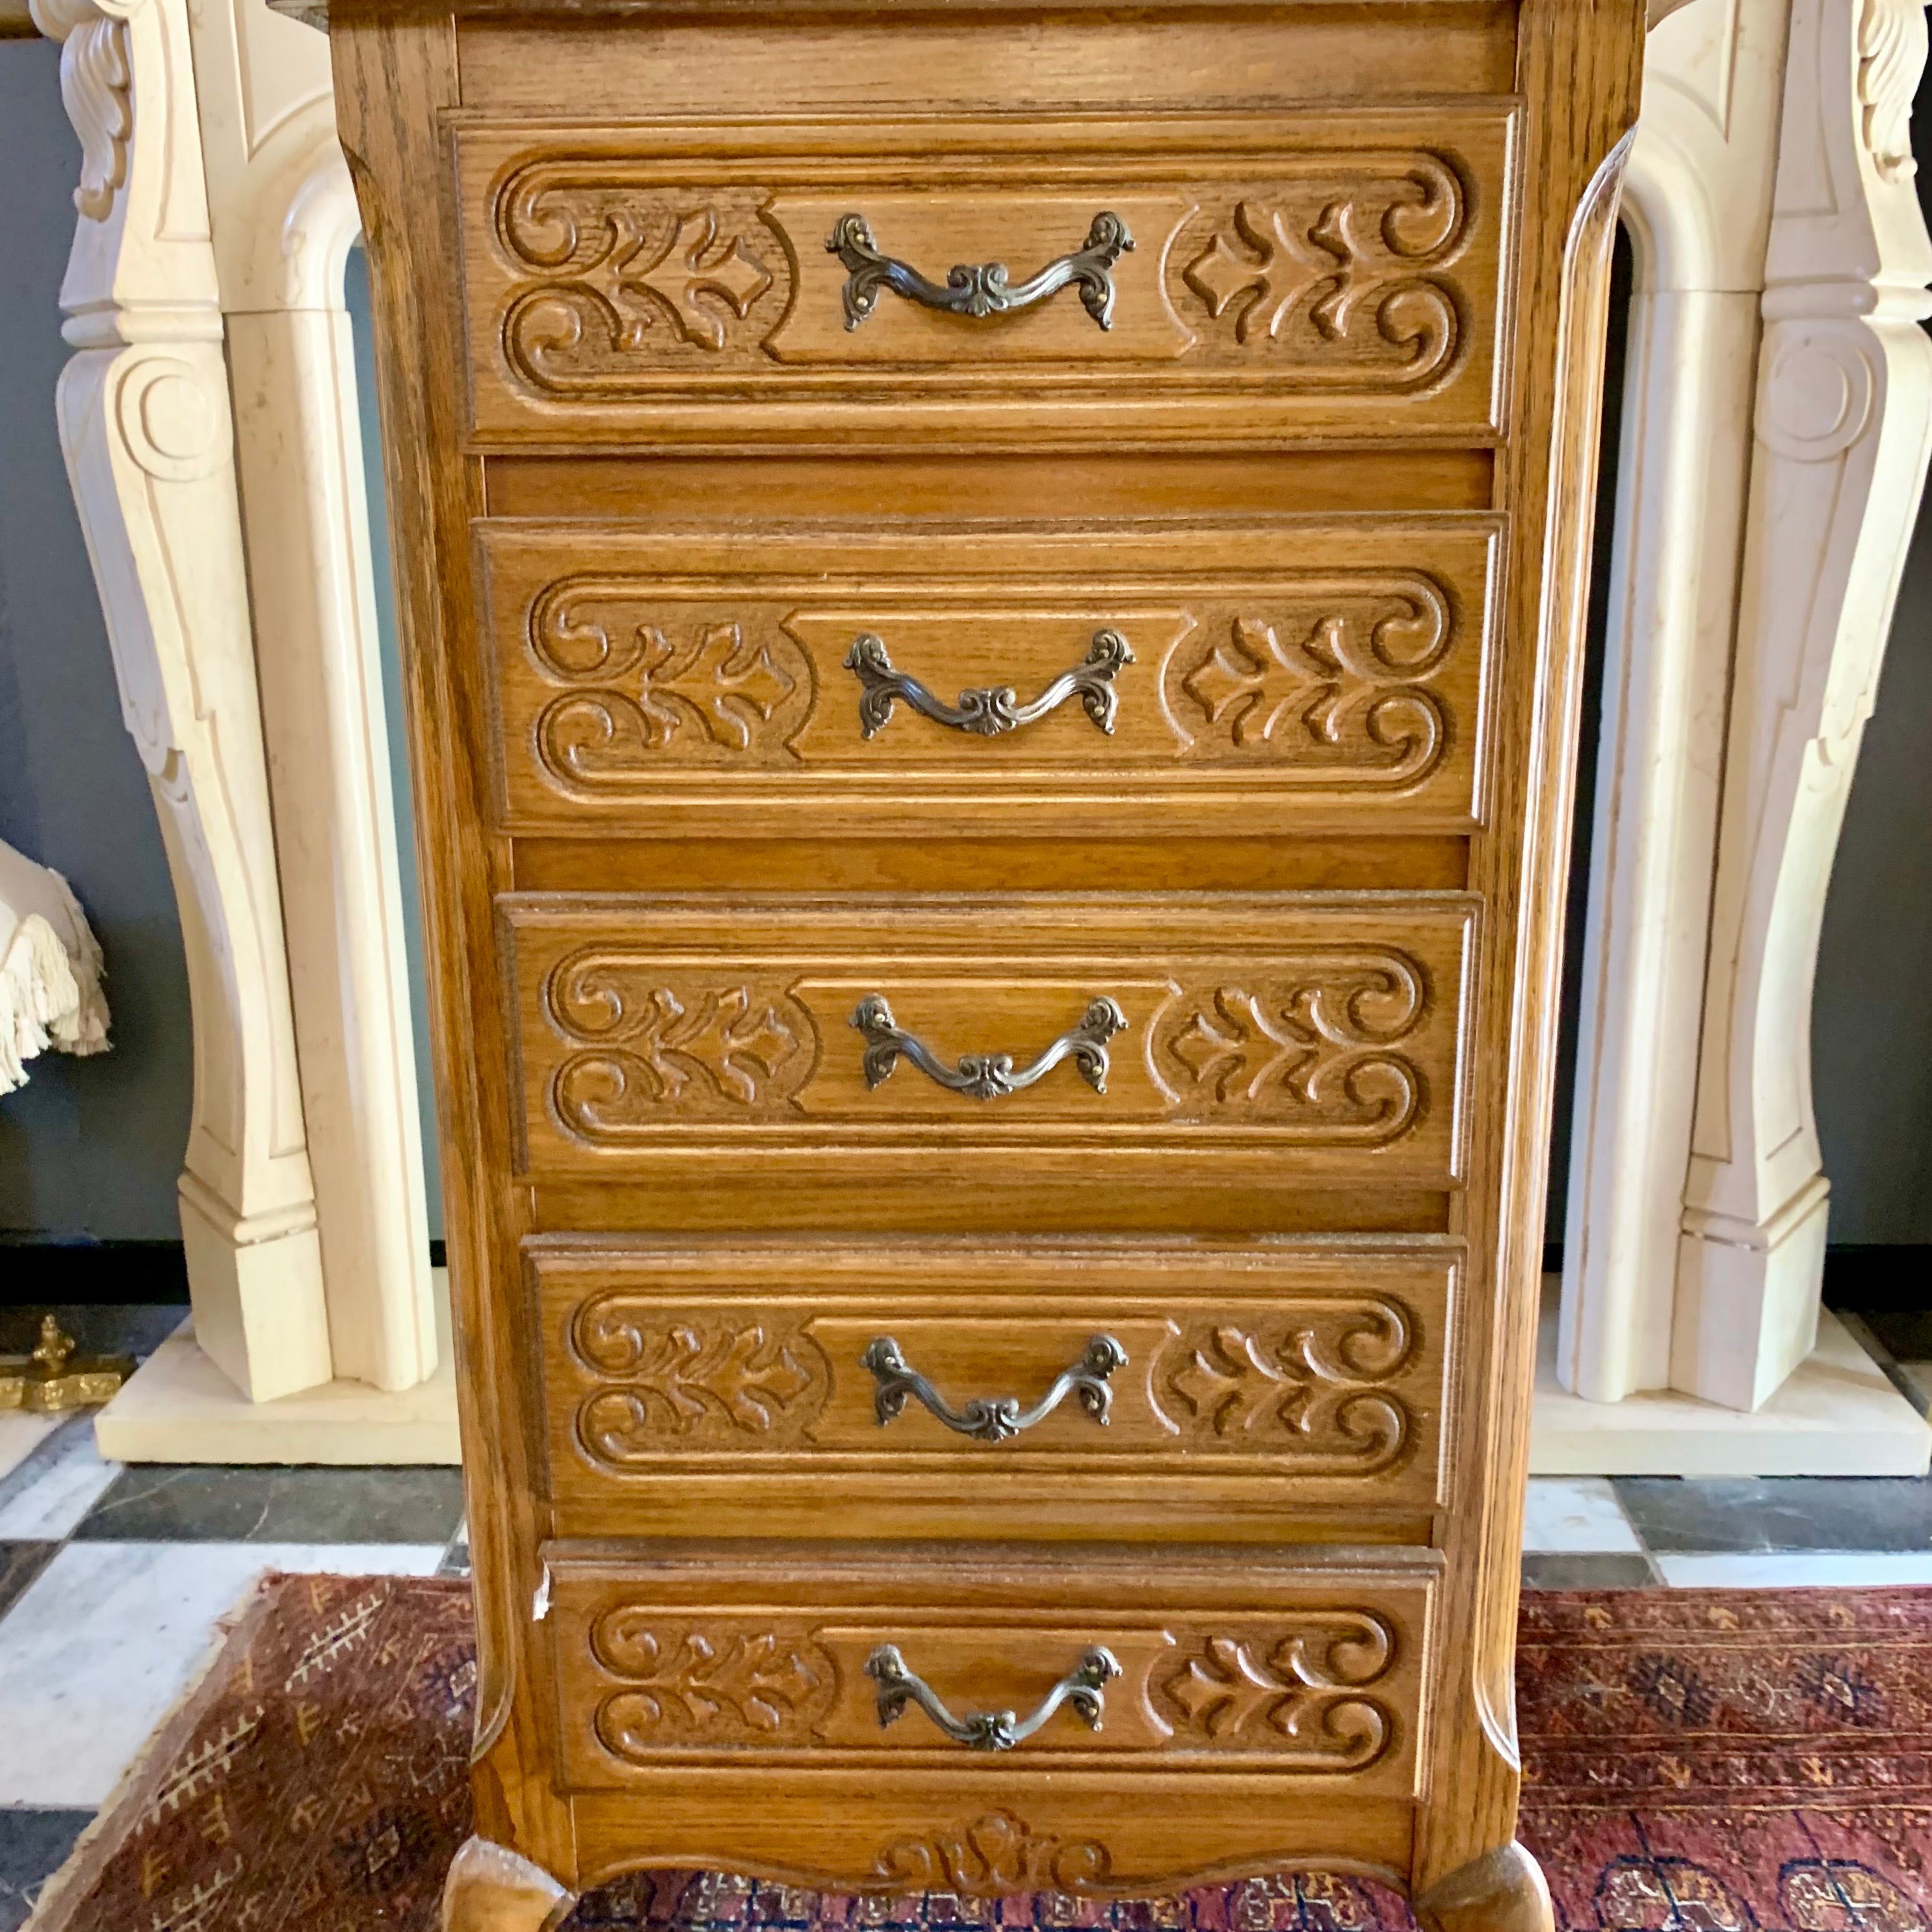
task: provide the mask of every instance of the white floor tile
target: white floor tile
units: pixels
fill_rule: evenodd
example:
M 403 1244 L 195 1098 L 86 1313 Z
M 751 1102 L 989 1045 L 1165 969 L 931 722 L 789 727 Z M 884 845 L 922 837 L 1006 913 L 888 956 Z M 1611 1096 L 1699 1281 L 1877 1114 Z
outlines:
M 1674 1587 L 1758 1588 L 1784 1587 L 1879 1588 L 1932 1584 L 1932 1552 L 1819 1552 L 1656 1555 L 1652 1559 L 1666 1582 Z
M 61 1418 L 12 1412 L 0 1412 L 0 1480 L 3 1480 L 58 1426 Z
M 122 1465 L 102 1459 L 95 1447 L 91 1414 L 67 1418 L 58 1436 L 34 1462 L 19 1470 L 0 1493 L 0 1540 L 59 1540 L 71 1532 L 119 1473 Z
M 0 1621 L 0 1805 L 95 1808 L 104 1800 L 160 1718 L 203 1668 L 215 1639 L 216 1620 L 238 1607 L 263 1572 L 433 1574 L 442 1554 L 440 1546 L 98 1543 L 68 1544 Z
M 1538 1478 L 1529 1480 L 1522 1544 L 1526 1552 L 1636 1552 L 1642 1546 L 1609 1480 L 1600 1478 Z

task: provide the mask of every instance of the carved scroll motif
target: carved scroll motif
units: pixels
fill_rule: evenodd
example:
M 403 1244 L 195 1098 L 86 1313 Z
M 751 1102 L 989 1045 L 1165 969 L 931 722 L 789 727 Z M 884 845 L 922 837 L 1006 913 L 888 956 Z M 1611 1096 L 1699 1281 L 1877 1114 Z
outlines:
M 1439 765 L 1450 744 L 1451 725 L 1442 695 L 1429 685 L 1449 656 L 1456 639 L 1448 595 L 1439 583 L 1426 575 L 1369 575 L 1290 590 L 1281 605 L 1237 612 L 1230 622 L 1210 622 L 1172 655 L 1163 670 L 1163 702 L 1191 754 L 1224 760 L 1231 751 L 1274 769 L 1292 768 L 1326 780 L 1394 788 L 1419 782 Z
M 592 1724 L 598 1741 L 614 1756 L 632 1762 L 649 1763 L 668 1750 L 711 1746 L 776 1745 L 806 1738 L 836 1695 L 838 1676 L 829 1656 L 801 1630 L 706 1630 L 666 1620 L 644 1606 L 623 1604 L 603 1614 L 592 1627 L 589 1645 L 595 1663 L 622 1685 L 599 1702 Z
M 1103 1844 L 1091 1841 L 1066 1841 L 1036 1832 L 1012 1812 L 1002 1810 L 986 1813 L 955 1828 L 895 1841 L 880 1852 L 874 1876 L 896 1891 L 920 1892 L 944 1890 L 969 1896 L 1040 1890 L 1078 1894 L 1105 1884 L 1112 1867 L 1112 1854 Z
M 1371 1474 L 1396 1462 L 1410 1445 L 1415 1420 L 1407 1403 L 1392 1387 L 1408 1372 L 1418 1354 L 1415 1317 L 1399 1302 L 1363 1296 L 1246 1322 L 1190 1324 L 1163 1352 L 1152 1371 L 1150 1388 L 1157 1410 L 1198 1449 L 1286 1456 L 1304 1473 Z
M 515 274 L 500 324 L 503 355 L 511 369 L 533 388 L 566 397 L 593 394 L 634 367 L 728 359 L 736 349 L 754 352 L 766 325 L 784 312 L 791 279 L 785 252 L 759 220 L 759 190 L 668 188 L 644 184 L 622 162 L 556 157 L 526 164 L 500 184 L 494 201 L 497 244 Z
M 774 624 L 664 603 L 644 580 L 574 577 L 550 586 L 531 606 L 528 647 L 546 680 L 568 687 L 538 713 L 533 734 L 536 761 L 548 777 L 567 792 L 602 796 L 621 792 L 666 766 L 767 762 L 802 720 L 812 700 L 812 673 L 802 650 Z
M 70 120 L 81 139 L 82 156 L 80 180 L 74 193 L 74 204 L 83 218 L 105 222 L 127 178 L 129 147 L 134 133 L 132 94 L 133 79 L 127 20 L 110 15 L 81 19 L 67 34 L 62 67 L 62 97 Z
M 1910 135 L 1911 107 L 1927 60 L 1928 28 L 1924 0 L 1859 0 L 1856 46 L 1859 136 L 1881 179 L 1892 184 L 1908 179 L 1915 171 Z
M 550 1100 L 556 1119 L 568 1131 L 590 1141 L 616 1145 L 673 1118 L 756 1118 L 781 1111 L 808 1079 L 816 1058 L 816 1032 L 808 1012 L 778 984 L 755 977 L 722 983 L 689 976 L 664 975 L 652 961 L 613 950 L 586 948 L 566 958 L 551 972 L 543 989 L 546 1016 L 558 1034 L 580 1050 L 566 1054 L 550 1078 Z
M 1166 321 L 1148 362 L 1262 369 L 1286 385 L 1335 394 L 1407 393 L 1438 385 L 1460 364 L 1477 302 L 1456 268 L 1472 238 L 1471 188 L 1457 162 L 1420 149 L 1306 153 L 1269 162 L 1253 180 L 1179 182 L 1176 206 L 1196 208 L 1168 233 L 1139 236 L 1142 249 L 1168 262 Z M 784 186 L 665 182 L 659 166 L 639 156 L 563 154 L 514 164 L 496 182 L 490 203 L 499 286 L 492 325 L 507 373 L 524 388 L 557 400 L 618 400 L 701 379 L 795 380 L 780 338 L 794 322 L 794 260 L 824 249 L 824 227 L 797 232 Z M 994 316 L 959 339 L 958 363 L 1028 379 Z M 1022 230 L 1046 214 L 1022 194 L 1006 210 Z M 818 352 L 830 364 L 866 358 L 835 343 Z M 962 215 L 985 207 L 984 198 L 962 188 Z M 1065 353 L 1076 364 L 1101 352 L 1083 342 Z M 863 209 L 866 184 L 848 184 L 854 211 Z M 802 298 L 830 297 L 806 278 Z M 806 192 L 816 224 L 823 196 Z
M 1420 962 L 1394 949 L 1288 956 L 1263 976 L 1185 992 L 1160 1009 L 1149 1026 L 1149 1060 L 1155 1077 L 1183 1118 L 1240 1118 L 1296 1132 L 1310 1144 L 1361 1148 L 1388 1145 L 1420 1121 L 1428 1101 L 1426 1078 L 1417 1060 L 1400 1049 L 1431 1011 L 1428 977 Z
M 830 1371 L 820 1349 L 798 1327 L 745 1312 L 677 1312 L 616 1292 L 595 1298 L 578 1310 L 570 1328 L 570 1351 L 583 1370 L 604 1382 L 579 1404 L 578 1442 L 592 1460 L 619 1468 L 679 1450 L 724 1445 L 777 1449 L 795 1444 L 822 1409 L 830 1390 Z
M 1263 1752 L 1306 1773 L 1358 1772 L 1378 1760 L 1394 1742 L 1396 1722 L 1389 1703 L 1365 1694 L 1388 1675 L 1397 1652 L 1396 1633 L 1384 1618 L 1369 1610 L 1322 1610 L 1288 1616 L 1261 1636 L 1211 1634 L 1188 1646 L 1186 1664 L 1156 1685 L 1156 1706 L 1175 1726 L 1178 1743 L 1222 1750 Z
M 1468 193 L 1457 171 L 1438 154 L 1416 153 L 1308 158 L 1294 169 L 1238 192 L 1231 209 L 1196 238 L 1184 236 L 1173 254 L 1184 286 L 1232 341 L 1252 356 L 1290 364 L 1298 381 L 1327 389 L 1413 390 L 1437 382 L 1456 363 L 1465 333 L 1460 300 L 1446 269 L 1460 252 L 1468 230 Z

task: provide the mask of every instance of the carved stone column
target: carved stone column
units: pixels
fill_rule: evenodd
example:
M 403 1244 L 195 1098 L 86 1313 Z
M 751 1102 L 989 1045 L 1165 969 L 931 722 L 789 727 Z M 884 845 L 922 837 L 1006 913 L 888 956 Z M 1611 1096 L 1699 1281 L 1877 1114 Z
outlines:
M 360 217 L 338 141 L 327 40 L 255 0 L 203 0 L 191 10 L 202 153 L 236 416 L 236 445 L 269 776 L 309 1147 L 314 1171 L 334 1373 L 392 1391 L 428 1378 L 437 1364 L 416 1077 L 352 344 L 344 298 L 345 260 L 360 233 Z
M 1790 0 L 1691 0 L 1650 34 L 1646 52 L 1643 109 L 1624 182 L 1623 212 L 1635 250 L 1588 906 L 1557 1366 L 1564 1387 L 1600 1403 L 1670 1384 L 1676 1269 L 1691 1135 L 1738 574 L 1750 464 L 1755 376 Z
M 184 0 L 32 0 L 36 24 L 63 43 L 62 94 L 84 150 L 76 234 L 61 299 L 74 354 L 63 371 L 57 398 L 62 442 L 106 620 L 125 718 L 149 773 L 181 910 L 193 1002 L 195 1076 L 194 1114 L 179 1202 L 199 1338 L 203 1349 L 253 1398 L 261 1400 L 328 1380 L 332 1369 L 315 1209 L 295 1048 L 236 494 L 228 383 L 200 146 Z
M 1932 344 L 1922 330 L 1932 254 L 1912 180 L 1909 110 L 1928 51 L 1923 0 L 1794 0 L 1766 273 L 1751 476 L 1696 1112 L 1677 1277 L 1671 1378 L 1675 1387 L 1740 1409 L 1762 1404 L 1811 1349 L 1816 1330 L 1828 1203 L 1810 1090 L 1810 1011 L 1815 959 L 1830 868 L 1925 475 L 1932 412 Z

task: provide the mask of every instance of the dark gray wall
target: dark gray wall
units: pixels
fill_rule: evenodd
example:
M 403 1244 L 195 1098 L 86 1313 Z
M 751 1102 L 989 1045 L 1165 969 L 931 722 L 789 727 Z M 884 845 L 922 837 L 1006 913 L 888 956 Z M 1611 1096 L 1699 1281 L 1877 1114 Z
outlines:
M 1922 514 L 1906 568 L 1874 715 L 1865 735 L 1827 908 L 1816 988 L 1813 1046 L 1816 1105 L 1825 1166 L 1832 1185 L 1829 1238 L 1834 1244 L 1932 1244 L 1932 515 Z
M 28 40 L 0 46 L 0 838 L 67 874 L 100 939 L 108 967 L 112 1052 L 86 1060 L 50 1052 L 31 1062 L 29 1085 L 0 1100 L 0 1230 L 139 1240 L 178 1238 L 174 1188 L 186 1142 L 191 1096 L 191 1047 L 185 968 L 172 891 L 145 772 L 122 722 L 110 650 L 58 444 L 53 392 L 68 350 L 60 338 L 57 293 L 74 226 L 80 150 L 61 104 L 57 46 Z
M 1905 572 L 1874 716 L 1864 737 L 1828 902 L 1820 953 L 1814 1025 L 1814 1088 L 1826 1171 L 1832 1180 L 1830 1239 L 1837 1244 L 1932 1244 L 1932 506 L 1922 510 Z M 1912 122 L 1921 204 L 1932 219 L 1932 82 L 1921 86 Z

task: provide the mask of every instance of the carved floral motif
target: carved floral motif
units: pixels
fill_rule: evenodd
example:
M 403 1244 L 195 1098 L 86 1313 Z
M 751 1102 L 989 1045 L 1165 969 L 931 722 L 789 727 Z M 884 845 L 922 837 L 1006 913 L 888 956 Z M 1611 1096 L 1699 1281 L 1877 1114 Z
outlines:
M 561 394 L 594 393 L 613 372 L 640 359 L 673 365 L 683 355 L 712 358 L 734 346 L 754 348 L 760 328 L 744 326 L 767 297 L 771 319 L 782 313 L 790 277 L 782 248 L 762 236 L 756 190 L 673 190 L 640 182 L 623 163 L 556 158 L 529 163 L 500 185 L 494 202 L 497 243 L 518 278 L 510 290 L 502 325 L 502 350 L 512 368 L 535 388 Z
M 1442 760 L 1450 733 L 1442 698 L 1426 684 L 1446 661 L 1455 639 L 1447 593 L 1432 578 L 1400 574 L 1316 586 L 1286 608 L 1238 612 L 1224 628 L 1210 624 L 1171 657 L 1162 674 L 1167 710 L 1196 753 L 1244 754 L 1271 766 L 1303 766 L 1338 779 L 1405 785 L 1426 776 Z
M 806 1010 L 781 987 L 756 980 L 721 984 L 664 976 L 651 961 L 611 949 L 588 948 L 566 958 L 550 973 L 543 990 L 547 1018 L 565 1040 L 583 1047 L 562 1060 L 550 1080 L 556 1118 L 567 1128 L 590 1139 L 616 1140 L 659 1124 L 668 1115 L 752 1116 L 784 1102 L 804 1084 L 815 1059 L 816 1032 Z
M 1305 1470 L 1364 1474 L 1389 1466 L 1401 1456 L 1410 1441 L 1414 1419 L 1406 1402 L 1386 1386 L 1408 1371 L 1417 1354 L 1414 1316 L 1398 1302 L 1365 1297 L 1237 1324 L 1232 1322 L 1191 1324 L 1164 1351 L 1153 1372 L 1150 1388 L 1157 1408 L 1205 1447 L 1288 1456 Z
M 1112 1866 L 1112 1854 L 1104 1845 L 1092 1841 L 1066 1841 L 1036 1832 L 1013 1812 L 1001 1810 L 986 1813 L 958 1827 L 892 1842 L 880 1852 L 873 1875 L 897 1891 L 944 1890 L 970 1895 L 1046 1889 L 1077 1894 L 1105 1883 Z
M 1150 1025 L 1150 1062 L 1156 1079 L 1185 1117 L 1240 1115 L 1273 1126 L 1302 1130 L 1312 1142 L 1356 1147 L 1387 1145 L 1416 1125 L 1427 1102 L 1425 1078 L 1417 1061 L 1400 1049 L 1430 1010 L 1428 977 L 1418 961 L 1391 948 L 1286 958 L 1266 976 L 1184 994 L 1162 1008 Z
M 74 193 L 74 205 L 83 217 L 104 222 L 112 212 L 116 194 L 126 183 L 129 145 L 133 136 L 132 80 L 126 21 L 116 16 L 97 15 L 74 26 L 67 36 L 61 62 L 63 104 L 80 139 L 82 152 L 80 180 Z
M 578 1440 L 593 1460 L 619 1466 L 683 1448 L 752 1438 L 748 1446 L 778 1447 L 794 1440 L 822 1408 L 829 1389 L 829 1371 L 818 1346 L 800 1330 L 744 1313 L 670 1313 L 620 1293 L 597 1297 L 579 1310 L 571 1326 L 571 1352 L 590 1374 L 612 1380 L 586 1397 L 578 1410 Z
M 609 793 L 646 778 L 665 764 L 734 764 L 777 750 L 799 722 L 811 700 L 811 670 L 802 650 L 775 626 L 670 608 L 654 600 L 646 581 L 574 577 L 550 586 L 532 604 L 529 648 L 546 679 L 574 687 L 545 704 L 535 722 L 534 742 L 538 765 L 566 790 Z
M 1387 1702 L 1364 1694 L 1387 1674 L 1397 1653 L 1395 1632 L 1383 1618 L 1368 1610 L 1322 1610 L 1288 1616 L 1261 1637 L 1211 1634 L 1190 1646 L 1185 1664 L 1156 1685 L 1159 1705 L 1184 1743 L 1286 1757 L 1301 1772 L 1354 1772 L 1372 1763 L 1389 1748 L 1396 1732 L 1394 1715 Z
M 1470 327 L 1455 267 L 1471 236 L 1470 191 L 1456 164 L 1441 154 L 1419 149 L 1301 154 L 1270 163 L 1250 182 L 1198 182 L 1185 197 L 1195 208 L 1172 232 L 1138 237 L 1146 251 L 1174 264 L 1167 293 L 1174 306 L 1118 318 L 1143 330 L 1150 361 L 1257 366 L 1297 386 L 1366 394 L 1410 392 L 1438 382 L 1457 364 Z M 782 186 L 666 182 L 657 165 L 639 156 L 561 154 L 514 162 L 494 185 L 490 206 L 501 284 L 495 326 L 507 369 L 526 388 L 563 400 L 650 394 L 658 380 L 759 372 L 772 381 L 789 380 L 784 330 L 794 324 L 795 262 L 824 250 L 821 198 L 808 194 L 808 218 L 789 207 Z M 995 326 L 960 338 L 960 360 L 985 366 L 1008 364 L 1007 336 Z M 835 286 L 806 277 L 803 295 L 836 302 Z M 832 340 L 813 352 L 834 364 L 854 354 Z M 848 184 L 854 213 L 863 213 L 866 188 Z M 810 334 L 825 317 L 807 312 L 801 326 Z M 1022 202 L 1009 211 L 1024 226 L 1029 211 Z
M 605 1612 L 592 1627 L 590 1644 L 594 1660 L 624 1687 L 602 1700 L 593 1720 L 598 1738 L 612 1754 L 632 1762 L 648 1762 L 668 1748 L 774 1743 L 807 1736 L 834 1694 L 837 1673 L 826 1653 L 802 1633 L 787 1630 L 706 1630 L 668 1623 L 640 1606 L 624 1605 Z
M 1201 244 L 1182 246 L 1180 280 L 1241 349 L 1294 362 L 1298 376 L 1324 386 L 1410 389 L 1438 379 L 1455 361 L 1463 334 L 1460 307 L 1450 283 L 1438 273 L 1458 252 L 1468 230 L 1467 197 L 1456 171 L 1440 156 L 1421 153 L 1307 160 L 1300 167 L 1243 194 Z
M 1860 136 L 1881 179 L 1890 183 L 1908 179 L 1916 171 L 1910 135 L 1912 103 L 1927 62 L 1928 40 L 1924 0 L 1861 0 L 1857 32 L 1857 92 L 1860 116 Z

